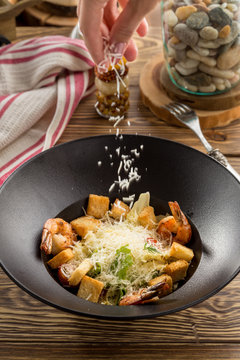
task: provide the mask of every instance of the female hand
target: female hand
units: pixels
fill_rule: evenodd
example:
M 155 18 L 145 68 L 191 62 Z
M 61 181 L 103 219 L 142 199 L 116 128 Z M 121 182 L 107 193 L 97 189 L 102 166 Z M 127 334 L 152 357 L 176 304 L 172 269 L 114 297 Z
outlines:
M 128 61 L 133 61 L 137 55 L 137 48 L 132 38 L 135 31 L 141 36 L 145 36 L 148 29 L 148 25 L 144 17 L 148 12 L 152 10 L 159 1 L 160 0 L 79 0 L 78 10 L 78 14 L 80 22 L 80 29 L 83 34 L 86 45 L 92 57 L 96 64 L 100 63 L 104 58 L 104 42 L 103 38 L 107 38 L 111 47 L 111 52 L 115 54 L 120 54 L 125 56 Z M 122 8 L 121 13 L 117 6 L 118 2 Z

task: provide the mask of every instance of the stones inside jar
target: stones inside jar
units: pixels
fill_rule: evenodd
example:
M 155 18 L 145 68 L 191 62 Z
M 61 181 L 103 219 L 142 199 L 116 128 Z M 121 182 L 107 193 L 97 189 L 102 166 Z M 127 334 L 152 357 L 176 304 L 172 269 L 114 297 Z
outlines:
M 166 55 L 169 69 L 171 75 L 180 87 L 195 93 L 214 93 L 228 90 L 239 82 L 240 76 L 240 28 L 238 20 L 240 13 L 240 0 L 192 0 L 191 6 L 187 0 L 186 3 L 181 0 L 168 0 L 163 5 L 164 9 L 163 24 L 165 34 L 164 37 L 167 47 Z

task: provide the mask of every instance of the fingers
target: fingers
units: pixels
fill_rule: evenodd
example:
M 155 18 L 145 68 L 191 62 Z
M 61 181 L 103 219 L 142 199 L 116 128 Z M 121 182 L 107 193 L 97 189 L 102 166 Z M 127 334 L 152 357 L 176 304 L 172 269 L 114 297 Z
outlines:
M 117 6 L 117 0 L 109 0 L 106 5 L 104 9 L 104 20 L 107 25 L 109 29 L 111 29 L 116 20 L 119 15 L 119 10 Z
M 147 24 L 145 20 L 143 21 L 144 16 L 155 7 L 159 0 L 130 0 L 126 2 L 126 0 L 120 0 L 121 5 L 126 5 L 123 9 L 111 30 L 110 37 L 110 43 L 128 43 L 134 32 L 138 29 L 138 32 L 144 36 L 147 30 Z
M 103 50 L 103 40 L 102 36 L 107 34 L 107 28 L 103 23 L 103 11 L 104 7 L 107 3 L 107 0 L 81 0 L 79 9 L 79 13 L 80 29 L 83 34 L 86 45 L 95 63 L 99 63 L 104 57 Z
M 139 36 L 145 36 L 148 30 L 148 24 L 145 18 L 141 21 L 141 22 L 139 26 L 136 30 Z M 129 0 L 119 0 L 119 3 L 122 8 L 126 8 L 125 7 L 127 4 Z
M 129 43 L 127 47 L 124 52 L 124 55 L 128 62 L 129 61 L 134 61 L 136 58 L 138 54 L 138 50 L 136 45 L 134 41 L 131 39 L 129 42 Z
M 147 34 L 148 30 L 148 23 L 146 19 L 144 18 L 138 27 L 137 30 L 136 30 L 139 36 L 143 37 Z

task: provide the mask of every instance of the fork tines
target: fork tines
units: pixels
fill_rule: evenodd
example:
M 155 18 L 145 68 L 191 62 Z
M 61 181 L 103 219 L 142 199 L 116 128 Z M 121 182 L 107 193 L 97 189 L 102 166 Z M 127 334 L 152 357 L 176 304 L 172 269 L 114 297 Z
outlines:
M 189 113 L 192 110 L 188 106 L 182 103 L 174 102 L 172 102 L 168 104 L 163 107 L 165 108 L 173 114 L 178 115 Z

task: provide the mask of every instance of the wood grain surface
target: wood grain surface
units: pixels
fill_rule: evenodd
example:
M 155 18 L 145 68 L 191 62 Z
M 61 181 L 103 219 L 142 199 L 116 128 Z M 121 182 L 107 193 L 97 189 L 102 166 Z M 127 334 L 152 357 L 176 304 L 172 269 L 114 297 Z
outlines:
M 146 360 L 167 359 L 213 359 L 240 360 L 240 275 L 214 296 L 195 306 L 177 313 L 152 319 L 119 322 L 91 319 L 63 312 L 40 302 L 29 295 L 17 286 L 0 269 L 0 359 L 6 360 L 45 359 L 122 359 L 141 359 Z M 153 55 L 160 51 L 160 27 L 150 28 L 149 35 L 144 39 L 137 39 L 139 50 L 139 56 L 137 61 L 130 65 L 130 78 L 131 104 L 128 117 L 119 127 L 122 133 L 140 134 L 151 135 L 171 139 L 194 147 L 201 151 L 205 151 L 203 147 L 195 136 L 187 129 L 169 126 L 155 117 L 141 102 L 138 85 L 139 75 L 143 64 Z M 95 96 L 94 94 L 80 103 L 59 142 L 60 143 L 87 136 L 112 133 L 116 131 L 108 121 L 101 118 L 94 111 Z M 205 132 L 212 145 L 219 148 L 228 158 L 237 171 L 240 172 L 240 121 L 238 120 L 227 127 L 209 130 Z M 65 28 L 18 28 L 18 39 L 22 39 L 50 34 L 58 34 L 69 35 L 70 29 Z M 131 126 L 126 123 L 129 119 Z

